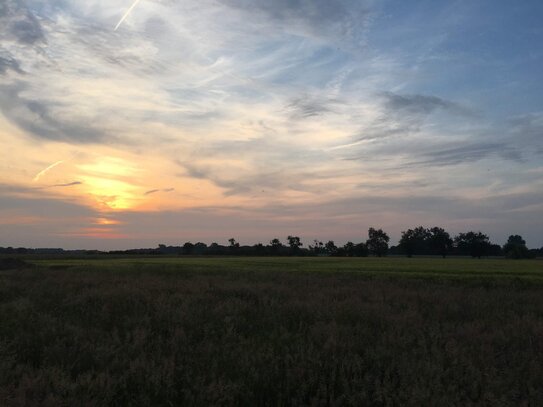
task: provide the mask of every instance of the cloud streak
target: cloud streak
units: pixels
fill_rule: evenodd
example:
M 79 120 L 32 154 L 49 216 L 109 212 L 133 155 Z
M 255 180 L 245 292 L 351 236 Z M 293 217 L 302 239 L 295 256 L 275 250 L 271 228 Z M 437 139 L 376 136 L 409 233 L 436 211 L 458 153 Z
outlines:
M 36 175 L 33 179 L 33 182 L 37 182 L 48 172 L 54 168 L 64 163 L 63 159 L 50 165 L 38 173 Z
M 158 193 L 159 192 L 168 193 L 173 192 L 176 190 L 173 188 L 168 188 L 164 189 L 155 189 L 147 191 L 144 194 L 144 196 L 146 196 Z
M 125 13 L 122 17 L 117 24 L 114 29 L 114 31 L 118 31 L 117 30 L 122 24 L 141 0 L 135 0 L 134 2 Z

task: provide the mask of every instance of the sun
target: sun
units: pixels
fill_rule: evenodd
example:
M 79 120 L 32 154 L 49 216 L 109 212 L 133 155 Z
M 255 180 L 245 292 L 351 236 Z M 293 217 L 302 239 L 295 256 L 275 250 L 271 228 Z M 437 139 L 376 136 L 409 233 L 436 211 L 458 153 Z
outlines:
M 92 163 L 79 165 L 78 168 L 81 173 L 79 177 L 82 181 L 85 191 L 97 205 L 98 209 L 107 210 L 126 210 L 135 208 L 141 203 L 143 194 L 142 187 L 138 185 L 137 179 L 141 174 L 142 170 L 123 159 L 108 157 L 103 157 Z

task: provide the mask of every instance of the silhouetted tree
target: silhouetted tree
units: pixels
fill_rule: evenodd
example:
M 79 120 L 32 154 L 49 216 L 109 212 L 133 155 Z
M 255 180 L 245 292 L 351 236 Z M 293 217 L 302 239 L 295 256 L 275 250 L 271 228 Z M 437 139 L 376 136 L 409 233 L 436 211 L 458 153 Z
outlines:
M 291 254 L 294 255 L 298 253 L 302 244 L 299 237 L 295 236 L 290 236 L 290 234 L 287 238 L 290 249 Z
M 266 253 L 266 249 L 264 245 L 261 243 L 257 243 L 259 244 L 255 244 L 253 247 L 254 250 L 256 255 L 261 256 L 265 254 Z
M 316 255 L 320 255 L 324 253 L 325 251 L 324 244 L 323 242 L 316 239 L 314 240 L 314 244 L 309 246 L 309 251 Z
M 186 242 L 183 246 L 183 248 L 182 253 L 185 255 L 189 255 L 193 254 L 194 244 L 193 244 L 190 242 Z
M 527 247 L 524 239 L 519 235 L 510 235 L 507 242 L 503 247 L 503 252 L 507 258 L 517 259 L 528 258 L 530 257 L 530 253 Z
M 354 250 L 355 256 L 360 257 L 367 257 L 369 253 L 369 251 L 367 245 L 364 243 L 359 243 L 355 245 Z
M 198 255 L 203 255 L 207 253 L 208 248 L 207 244 L 201 242 L 197 242 L 194 246 L 192 252 L 193 254 Z
M 471 231 L 466 233 L 461 233 L 454 238 L 454 243 L 458 250 L 460 254 L 469 254 L 470 256 L 480 258 L 485 255 L 490 250 L 491 244 L 488 236 L 480 232 L 475 232 Z
M 333 256 L 337 255 L 338 249 L 334 242 L 334 241 L 329 240 L 325 245 L 325 250 L 328 255 Z
M 430 232 L 426 228 L 419 226 L 414 229 L 410 229 L 402 232 L 402 236 L 400 240 L 399 245 L 408 257 L 412 257 L 412 255 L 417 254 L 424 254 L 428 252 L 428 241 L 430 236 Z
M 283 247 L 283 245 L 279 239 L 275 238 L 270 241 L 270 245 L 271 253 L 274 255 L 278 255 Z
M 453 246 L 453 241 L 448 232 L 447 232 L 442 228 L 438 227 L 434 227 L 429 230 L 428 244 L 432 254 L 441 255 L 444 259 L 451 250 L 452 250 Z
M 388 243 L 390 239 L 388 235 L 381 229 L 376 230 L 372 226 L 368 231 L 368 235 L 369 237 L 366 243 L 368 250 L 373 254 L 379 257 L 386 256 L 388 249 Z
M 343 251 L 346 256 L 351 257 L 355 256 L 355 245 L 354 243 L 349 241 L 343 247 Z
M 235 253 L 239 254 L 238 251 L 239 253 L 240 244 L 233 238 L 231 238 L 227 241 L 229 241 L 229 250 L 231 253 Z

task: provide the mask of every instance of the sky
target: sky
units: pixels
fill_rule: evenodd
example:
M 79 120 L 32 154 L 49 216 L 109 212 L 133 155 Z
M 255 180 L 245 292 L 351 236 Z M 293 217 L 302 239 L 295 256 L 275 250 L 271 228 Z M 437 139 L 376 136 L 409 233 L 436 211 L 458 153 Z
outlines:
M 226 244 L 230 236 L 246 245 L 297 234 L 307 246 L 313 239 L 364 242 L 369 227 L 383 228 L 396 243 L 402 231 L 419 225 L 444 227 L 452 234 L 479 229 L 500 245 L 512 234 L 522 234 L 530 247 L 543 247 L 543 3 L 539 0 L 413 0 L 138 0 L 0 0 L 0 246 L 117 249 L 197 242 Z

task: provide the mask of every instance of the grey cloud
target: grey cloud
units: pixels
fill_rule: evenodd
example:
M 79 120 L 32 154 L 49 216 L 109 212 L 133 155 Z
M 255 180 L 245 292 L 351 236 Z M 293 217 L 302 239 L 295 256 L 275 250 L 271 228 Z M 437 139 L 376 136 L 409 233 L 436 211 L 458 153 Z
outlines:
M 0 184 L 0 206 L 4 211 L 14 210 L 21 211 L 33 215 L 39 215 L 55 217 L 56 216 L 91 216 L 96 213 L 92 209 L 69 200 L 60 200 L 46 194 L 46 191 L 39 192 L 35 189 Z
M 312 36 L 328 41 L 335 37 L 352 40 L 356 43 L 361 41 L 364 31 L 367 27 L 370 14 L 369 2 L 360 0 L 355 2 L 343 0 L 277 0 L 273 1 L 263 0 L 218 0 L 224 4 L 235 9 L 250 13 L 254 16 L 260 16 L 263 20 L 274 23 L 287 32 L 305 32 Z
M 2 75 L 6 74 L 8 70 L 11 70 L 18 73 L 22 74 L 23 72 L 17 60 L 10 56 L 5 57 L 0 55 L 0 75 Z
M 515 139 L 514 141 L 519 144 L 525 144 L 530 148 L 534 148 L 537 153 L 543 151 L 543 113 L 539 113 L 534 113 L 515 117 L 509 120 L 510 132 Z
M 156 189 L 150 190 L 144 193 L 145 196 L 153 194 L 160 192 L 162 192 L 167 193 L 172 192 L 176 190 L 173 188 L 168 188 L 164 189 Z
M 207 180 L 219 187 L 225 189 L 224 196 L 231 196 L 245 194 L 257 194 L 268 193 L 272 191 L 296 190 L 298 191 L 307 189 L 301 184 L 304 178 L 300 174 L 288 176 L 284 169 L 272 170 L 261 170 L 255 169 L 253 173 L 240 172 L 233 176 L 225 176 L 220 169 L 208 166 L 191 163 L 179 163 L 184 169 L 187 175 L 194 178 Z
M 456 103 L 435 96 L 418 94 L 410 95 L 402 95 L 389 92 L 385 92 L 383 95 L 385 99 L 385 106 L 387 111 L 391 113 L 410 114 L 425 116 L 439 109 L 445 110 L 448 112 L 456 115 L 472 117 L 477 115 L 472 111 Z
M 73 182 L 61 184 L 56 184 L 51 187 L 69 187 L 79 185 L 83 184 L 81 183 L 83 182 L 75 181 Z
M 419 155 L 419 160 L 408 163 L 403 167 L 430 166 L 436 166 L 455 165 L 467 162 L 474 162 L 490 156 L 497 155 L 507 160 L 519 162 L 522 162 L 522 156 L 519 151 L 504 143 L 473 143 L 460 146 L 432 151 L 423 153 Z
M 320 100 L 316 98 L 312 98 L 308 96 L 298 97 L 294 99 L 287 105 L 286 109 L 290 114 L 290 118 L 294 120 L 301 119 L 309 118 L 322 115 L 333 111 L 330 107 L 330 102 L 325 100 Z
M 57 140 L 69 141 L 79 143 L 89 143 L 103 141 L 107 135 L 100 130 L 95 128 L 89 123 L 75 123 L 56 114 L 50 106 L 54 106 L 54 104 L 49 105 L 46 101 L 29 99 L 21 94 L 27 87 L 21 83 L 0 87 L 0 111 L 12 122 L 35 137 L 51 140 Z
M 418 94 L 410 95 L 402 95 L 390 92 L 381 93 L 383 113 L 379 118 L 375 120 L 353 137 L 353 142 L 377 140 L 384 139 L 395 136 L 405 136 L 419 132 L 422 126 L 429 116 L 433 113 L 440 110 L 452 116 L 459 116 L 466 119 L 473 119 L 478 117 L 477 113 L 461 105 L 435 96 Z
M 0 7 L 0 25 L 4 25 L 3 36 L 17 41 L 26 45 L 33 45 L 40 42 L 45 42 L 45 35 L 40 22 L 36 17 L 29 9 L 23 1 L 15 0 L 8 0 Z

